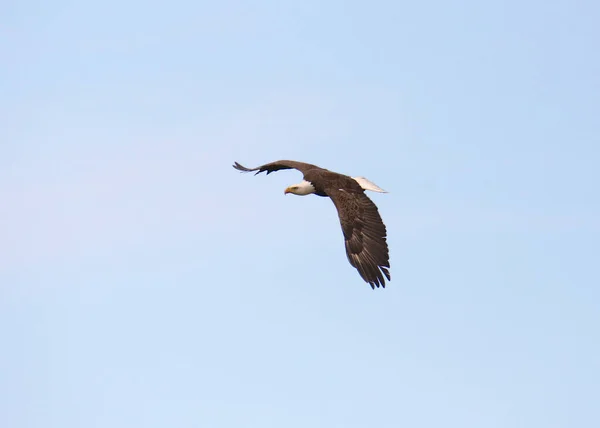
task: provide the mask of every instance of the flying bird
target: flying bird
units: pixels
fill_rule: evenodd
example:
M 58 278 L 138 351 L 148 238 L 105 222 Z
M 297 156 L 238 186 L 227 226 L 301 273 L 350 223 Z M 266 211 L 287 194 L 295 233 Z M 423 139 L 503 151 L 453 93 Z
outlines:
M 304 181 L 286 188 L 284 194 L 290 193 L 302 196 L 312 194 L 323 197 L 329 197 L 333 202 L 337 210 L 344 238 L 347 257 L 350 264 L 357 269 L 361 277 L 374 288 L 386 286 L 384 277 L 391 281 L 389 270 L 389 252 L 386 240 L 386 228 L 379 214 L 377 207 L 365 194 L 365 190 L 386 193 L 383 189 L 363 177 L 352 177 L 327 170 L 311 164 L 288 160 L 281 160 L 253 168 L 247 168 L 235 161 L 233 168 L 243 172 L 257 171 L 255 175 L 266 171 L 267 175 L 276 171 L 288 169 L 296 169 L 302 173 Z

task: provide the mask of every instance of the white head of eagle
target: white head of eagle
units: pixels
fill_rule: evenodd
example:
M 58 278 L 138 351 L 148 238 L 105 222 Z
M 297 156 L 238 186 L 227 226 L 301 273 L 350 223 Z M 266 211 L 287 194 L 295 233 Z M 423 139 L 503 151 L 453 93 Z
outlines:
M 305 180 L 297 184 L 289 186 L 285 189 L 284 194 L 292 193 L 296 195 L 303 196 L 315 193 L 315 187 L 309 182 Z

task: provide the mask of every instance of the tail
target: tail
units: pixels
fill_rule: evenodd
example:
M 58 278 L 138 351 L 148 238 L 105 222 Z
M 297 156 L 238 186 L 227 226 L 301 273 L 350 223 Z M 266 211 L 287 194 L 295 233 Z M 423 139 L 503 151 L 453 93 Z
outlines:
M 352 177 L 364 190 L 368 190 L 380 193 L 388 193 L 388 192 L 382 189 L 372 182 L 367 179 L 363 177 Z

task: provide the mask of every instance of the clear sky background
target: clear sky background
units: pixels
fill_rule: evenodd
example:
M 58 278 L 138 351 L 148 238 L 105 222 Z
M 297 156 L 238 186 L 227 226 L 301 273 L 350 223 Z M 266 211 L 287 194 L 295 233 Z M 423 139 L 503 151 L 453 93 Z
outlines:
M 600 7 L 598 1 L 256 1 L 84 2 L 4 1 L 0 6 L 0 334 L 0 426 L 8 428 L 153 427 L 474 427 L 600 427 L 600 54 Z M 295 170 L 255 177 L 232 170 L 233 160 L 251 166 L 286 158 L 310 162 L 342 173 L 365 176 L 391 193 L 372 195 L 388 227 L 393 280 L 385 290 L 372 290 L 347 262 L 334 205 L 324 198 L 284 196 L 284 188 L 302 179 Z

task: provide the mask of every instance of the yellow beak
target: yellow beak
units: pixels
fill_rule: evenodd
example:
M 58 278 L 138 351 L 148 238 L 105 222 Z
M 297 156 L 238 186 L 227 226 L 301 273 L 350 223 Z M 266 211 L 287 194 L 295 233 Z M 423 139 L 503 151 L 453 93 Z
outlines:
M 289 187 L 284 190 L 284 195 L 289 194 L 287 193 L 291 193 L 290 189 Z

